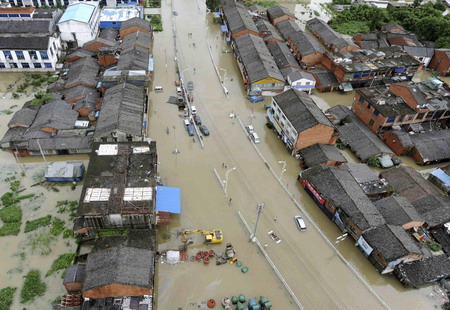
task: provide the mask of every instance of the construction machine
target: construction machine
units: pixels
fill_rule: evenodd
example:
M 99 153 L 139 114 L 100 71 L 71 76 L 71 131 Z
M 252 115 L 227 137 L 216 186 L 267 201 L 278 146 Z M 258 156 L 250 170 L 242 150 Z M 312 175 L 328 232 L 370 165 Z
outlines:
M 181 241 L 185 244 L 188 240 L 188 235 L 191 234 L 203 234 L 205 238 L 205 243 L 211 244 L 215 244 L 222 243 L 223 239 L 223 234 L 221 230 L 216 229 L 214 230 L 186 230 L 182 231 L 182 236 Z

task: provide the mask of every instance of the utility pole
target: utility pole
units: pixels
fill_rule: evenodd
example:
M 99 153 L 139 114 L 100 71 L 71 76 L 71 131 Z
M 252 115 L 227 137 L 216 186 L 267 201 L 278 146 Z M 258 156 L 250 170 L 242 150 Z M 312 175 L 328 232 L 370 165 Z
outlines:
M 279 164 L 283 164 L 279 178 L 280 183 L 281 181 L 281 180 L 283 173 L 287 170 L 285 169 L 286 165 L 286 161 L 278 161 Z
M 257 241 L 256 240 L 256 233 L 259 220 L 260 215 L 262 212 L 265 206 L 265 204 L 263 203 L 257 205 L 257 217 L 254 230 L 252 234 L 250 236 L 250 240 L 253 242 Z
M 45 162 L 46 162 L 46 159 L 43 151 L 40 144 L 39 139 L 37 139 L 37 143 L 39 147 L 40 151 L 41 154 Z
M 224 188 L 225 196 L 228 196 L 227 191 L 228 185 L 228 181 L 229 173 L 237 169 L 235 168 L 237 167 L 234 167 L 230 169 L 226 172 L 225 176 L 225 180 L 223 181 L 224 185 Z

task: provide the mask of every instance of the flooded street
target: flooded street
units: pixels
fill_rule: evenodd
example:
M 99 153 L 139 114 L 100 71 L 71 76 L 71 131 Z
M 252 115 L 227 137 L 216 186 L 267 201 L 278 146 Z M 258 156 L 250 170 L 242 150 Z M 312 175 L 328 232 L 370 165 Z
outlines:
M 264 202 L 266 206 L 260 217 L 257 236 L 261 244 L 267 243 L 267 253 L 305 309 L 380 309 L 384 308 L 397 309 L 433 309 L 439 301 L 425 296 L 432 292 L 431 286 L 418 290 L 404 289 L 394 276 L 381 276 L 349 239 L 338 244 L 338 250 L 361 276 L 362 280 L 344 263 L 308 220 L 308 232 L 299 233 L 292 216 L 304 213 L 297 208 L 288 194 L 284 192 L 248 140 L 237 120 L 229 119 L 230 112 L 236 113 L 244 124 L 252 123 L 262 142 L 257 146 L 270 166 L 280 174 L 282 166 L 277 161 L 287 161 L 287 170 L 282 177 L 282 181 L 332 243 L 341 233 L 325 216 L 295 180 L 299 171 L 298 162 L 290 156 L 282 143 L 271 130 L 267 129 L 263 102 L 251 104 L 246 98 L 237 64 L 232 53 L 221 53 L 231 48 L 223 42 L 219 26 L 211 23 L 210 16 L 205 23 L 204 3 L 175 0 L 173 9 L 168 1 L 162 3 L 164 32 L 155 34 L 154 48 L 155 68 L 154 84 L 165 87 L 162 93 L 150 93 L 151 107 L 148 136 L 158 142 L 159 169 L 164 185 L 181 187 L 182 212 L 169 227 L 159 228 L 159 249 L 177 249 L 182 245 L 177 233 L 183 229 L 222 229 L 225 243 L 230 242 L 236 247 L 238 259 L 250 270 L 245 275 L 232 265 L 216 266 L 187 261 L 176 266 L 159 264 L 156 301 L 158 309 L 195 309 L 198 302 L 244 293 L 248 296 L 267 296 L 277 309 L 297 309 L 298 307 L 256 245 L 250 242 L 248 233 L 238 216 L 238 210 L 253 229 L 256 218 L 256 205 Z M 204 138 L 205 149 L 187 135 L 182 116 L 175 105 L 167 103 L 169 96 L 176 95 L 174 82 L 177 77 L 175 71 L 172 25 L 172 11 L 176 11 L 177 45 L 184 81 L 194 81 L 194 103 L 203 122 L 211 131 L 211 136 Z M 338 104 L 351 105 L 354 94 L 321 93 L 315 92 L 314 98 L 322 109 Z M 226 171 L 233 167 L 237 169 L 229 173 L 228 192 L 233 201 L 230 206 L 213 171 L 215 167 L 223 180 Z M 230 95 L 229 101 L 223 94 L 219 79 L 216 75 L 208 51 L 208 45 L 213 52 L 214 59 L 220 68 L 219 72 Z M 194 245 L 188 246 L 190 255 L 209 248 L 201 244 L 202 239 L 198 236 Z M 277 245 L 266 233 L 274 230 L 282 241 Z M 223 245 L 211 246 L 216 251 L 223 251 Z M 344 155 L 356 161 L 353 155 L 344 151 Z M 187 33 L 193 33 L 193 38 L 188 38 Z M 228 169 L 221 168 L 224 162 Z M 181 152 L 174 154 L 175 148 Z

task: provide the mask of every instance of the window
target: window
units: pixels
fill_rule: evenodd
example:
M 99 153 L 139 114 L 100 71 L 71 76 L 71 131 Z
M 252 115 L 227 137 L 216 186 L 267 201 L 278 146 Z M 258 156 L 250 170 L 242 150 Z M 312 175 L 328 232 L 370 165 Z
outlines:
M 53 50 L 51 46 L 50 48 L 50 53 L 53 58 L 54 55 Z
M 22 68 L 30 68 L 30 67 L 29 63 L 24 63 L 22 62 L 21 64 Z
M 402 122 L 404 119 L 404 115 L 403 117 L 402 115 L 398 117 L 397 122 Z
M 40 51 L 41 58 L 44 59 L 49 59 L 48 54 L 46 51 Z
M 310 82 L 305 82 L 305 85 L 310 85 Z
M 1 62 L 0 63 L 0 68 L 6 68 L 5 63 Z
M 367 109 L 370 109 L 371 107 L 370 103 L 367 104 Z
M 12 59 L 12 56 L 10 51 L 3 51 L 3 53 L 6 59 Z
M 16 54 L 17 59 L 22 60 L 26 59 L 25 58 L 23 52 L 24 51 L 17 51 L 15 52 Z
M 39 63 L 34 63 L 34 68 L 42 68 L 42 65 Z
M 8 14 L 0 14 L 1 19 L 2 18 L 4 18 L 8 17 Z
M 360 103 L 364 103 L 365 100 L 364 97 L 360 96 L 359 101 Z
M 366 71 L 362 73 L 362 77 L 369 77 L 370 73 L 370 71 Z
M 52 64 L 50 63 L 44 63 L 46 69 L 47 68 L 52 68 Z
M 420 120 L 423 119 L 426 113 L 420 113 L 418 114 L 416 119 Z
M 362 72 L 357 72 L 353 74 L 353 78 L 360 78 L 362 74 Z
M 390 123 L 394 122 L 395 118 L 395 116 L 390 116 L 387 120 L 387 121 L 385 122 Z
M 19 17 L 19 14 L 9 14 L 9 17 Z
M 375 109 L 374 111 L 374 115 L 377 116 L 379 115 L 379 111 Z
M 374 122 L 374 121 L 372 118 L 369 122 L 369 126 L 373 126 Z
M 56 52 L 57 49 L 55 41 L 53 41 L 53 47 L 55 50 Z
M 407 119 L 408 121 L 413 120 L 415 115 L 408 115 Z
M 31 17 L 31 15 L 29 14 L 20 14 L 20 17 Z

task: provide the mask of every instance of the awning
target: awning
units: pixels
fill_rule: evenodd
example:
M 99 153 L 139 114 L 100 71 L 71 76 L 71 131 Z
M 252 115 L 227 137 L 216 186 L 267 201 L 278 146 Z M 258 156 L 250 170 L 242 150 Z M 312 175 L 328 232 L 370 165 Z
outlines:
M 228 30 L 227 26 L 225 25 L 221 25 L 221 31 L 223 32 L 227 32 Z
M 172 213 L 181 214 L 180 197 L 180 189 L 175 187 L 157 186 L 156 191 L 156 211 L 168 212 Z

